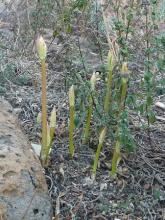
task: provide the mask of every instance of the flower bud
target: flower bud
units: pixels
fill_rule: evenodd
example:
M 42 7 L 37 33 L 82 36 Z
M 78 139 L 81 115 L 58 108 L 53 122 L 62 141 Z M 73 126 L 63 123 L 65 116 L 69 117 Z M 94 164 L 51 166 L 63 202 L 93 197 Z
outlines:
M 108 70 L 111 70 L 112 71 L 114 67 L 114 62 L 115 64 L 114 60 L 114 57 L 112 52 L 110 51 L 109 50 L 108 57 Z
M 125 62 L 122 64 L 121 73 L 123 74 L 127 74 L 128 72 L 128 67 L 127 62 Z
M 56 110 L 55 105 L 51 113 L 50 120 L 50 128 L 52 128 L 56 127 Z
M 90 80 L 91 86 L 91 90 L 94 91 L 95 89 L 96 81 L 97 79 L 95 71 L 92 75 L 92 76 Z
M 74 107 L 75 103 L 75 97 L 74 90 L 74 86 L 72 85 L 69 90 L 69 105 L 73 107 Z
M 41 117 L 42 117 L 42 113 L 40 111 L 37 116 L 37 123 L 40 124 L 42 120 Z
M 99 144 L 103 144 L 105 137 L 107 129 L 106 127 L 104 128 L 103 129 L 100 134 L 99 140 Z
M 126 83 L 129 77 L 129 72 L 127 62 L 124 62 L 122 65 L 121 70 L 121 75 L 123 84 L 124 83 Z
M 42 36 L 39 36 L 36 42 L 36 47 L 38 55 L 40 59 L 40 60 L 44 60 L 46 57 L 47 51 L 47 47 L 45 42 Z

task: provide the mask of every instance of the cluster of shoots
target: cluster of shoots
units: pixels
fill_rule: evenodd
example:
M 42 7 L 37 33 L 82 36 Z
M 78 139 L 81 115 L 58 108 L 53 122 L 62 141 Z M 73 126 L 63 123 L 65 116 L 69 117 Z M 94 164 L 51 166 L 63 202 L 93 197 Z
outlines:
M 113 53 L 110 51 L 109 50 L 108 57 L 108 67 L 107 80 L 106 91 L 104 103 L 104 110 L 105 114 L 108 114 L 110 110 L 112 99 L 112 91 L 113 75 L 113 71 L 115 64 Z M 106 137 L 107 129 L 106 125 L 101 131 L 99 137 L 99 141 L 95 157 L 94 162 L 93 169 L 93 173 L 95 177 L 96 174 L 97 167 L 98 165 L 99 157 L 101 150 L 103 146 L 104 141 Z
M 118 163 L 120 162 L 121 156 L 120 148 L 121 148 L 120 134 L 119 133 L 120 127 L 119 123 L 120 119 L 120 116 L 124 110 L 125 106 L 125 102 L 127 93 L 127 89 L 129 77 L 129 73 L 127 64 L 128 63 L 124 62 L 121 69 L 121 87 L 120 92 L 121 90 L 121 95 L 119 105 L 119 112 L 118 117 L 117 119 L 118 123 L 116 131 L 116 141 L 115 145 L 114 150 L 112 161 L 112 168 L 111 173 L 113 177 L 116 174 L 117 170 Z
M 56 120 L 56 111 L 55 106 L 51 113 L 50 119 L 50 123 L 48 125 L 47 118 L 47 100 L 46 91 L 47 93 L 46 86 L 46 60 L 47 48 L 44 39 L 41 37 L 39 37 L 36 45 L 38 54 L 41 64 L 41 69 L 42 99 L 41 97 L 42 109 L 41 119 L 42 127 L 42 137 L 41 160 L 43 166 L 47 166 L 48 158 L 52 143 L 55 134 Z M 121 143 L 120 140 L 120 125 L 119 120 L 120 122 L 120 116 L 124 110 L 127 91 L 127 86 L 129 78 L 127 63 L 123 63 L 121 70 L 121 86 L 120 91 L 121 91 L 118 109 L 119 109 L 119 113 L 117 115 L 117 121 L 118 123 L 116 128 L 114 154 L 113 153 L 111 174 L 115 175 L 117 170 L 117 166 L 119 162 L 121 157 L 120 148 Z M 106 91 L 103 106 L 104 111 L 105 115 L 110 114 L 113 100 L 112 94 L 113 80 L 113 74 L 114 68 L 116 64 L 113 53 L 109 52 L 108 55 L 108 71 L 107 76 Z M 93 111 L 93 97 L 95 93 L 95 89 L 96 83 L 97 78 L 96 73 L 93 73 L 90 80 L 90 93 L 88 97 L 88 104 L 86 114 L 86 119 L 83 134 L 83 142 L 86 144 L 90 137 L 90 130 Z M 75 95 L 74 86 L 72 85 L 69 90 L 69 153 L 72 159 L 75 152 L 74 140 L 75 118 Z M 94 177 L 95 177 L 99 159 L 100 153 L 102 149 L 106 136 L 108 128 L 105 125 L 101 130 L 99 137 L 99 141 L 94 161 L 93 168 L 93 173 Z
M 114 177 L 115 173 L 116 175 L 118 163 L 120 162 L 121 156 L 120 148 L 121 146 L 120 136 L 119 132 L 120 128 L 120 122 L 119 124 L 121 114 L 122 114 L 125 108 L 125 102 L 127 93 L 127 89 L 129 77 L 129 73 L 126 61 L 125 63 L 122 64 L 121 71 L 121 75 L 120 92 L 121 90 L 118 110 L 119 112 L 116 119 L 117 123 L 115 138 L 114 151 L 112 160 L 111 173 Z M 111 111 L 112 104 L 113 100 L 112 94 L 113 86 L 113 74 L 114 68 L 116 64 L 113 53 L 109 51 L 108 56 L 108 67 L 107 80 L 105 97 L 104 102 L 104 110 L 105 114 L 109 114 Z M 101 131 L 99 137 L 99 142 L 97 148 L 93 166 L 93 173 L 94 177 L 95 177 L 99 159 L 100 153 L 102 149 L 106 136 L 108 128 L 106 126 L 101 129 Z M 93 104 L 91 96 L 89 96 L 89 106 L 87 110 L 87 120 L 85 129 L 86 133 L 86 139 L 89 138 L 89 131 L 91 118 L 92 114 Z
M 91 121 L 93 110 L 93 96 L 95 91 L 95 87 L 97 78 L 96 73 L 94 72 L 90 80 L 90 86 L 91 94 L 89 94 L 88 101 L 87 113 L 86 116 L 87 114 L 86 118 L 86 122 L 85 126 L 84 131 L 83 143 L 86 144 L 88 142 L 90 135 L 90 131 Z
M 42 36 L 41 36 L 37 38 L 36 46 L 37 52 L 40 60 L 41 66 L 41 82 L 42 94 L 41 101 L 42 109 L 41 114 L 42 134 L 42 143 L 41 152 L 40 156 L 42 165 L 45 166 L 46 166 L 48 161 L 48 157 L 51 147 L 53 139 L 55 134 L 56 120 L 56 111 L 55 106 L 53 109 L 51 113 L 50 120 L 50 124 L 48 124 L 47 119 L 47 89 L 46 70 L 46 64 L 47 48 L 46 44 Z

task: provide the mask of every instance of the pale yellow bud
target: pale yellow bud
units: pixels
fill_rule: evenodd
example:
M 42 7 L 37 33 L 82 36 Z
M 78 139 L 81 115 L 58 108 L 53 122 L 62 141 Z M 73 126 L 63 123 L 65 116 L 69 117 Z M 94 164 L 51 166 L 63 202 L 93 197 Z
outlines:
M 45 42 L 42 36 L 39 36 L 36 42 L 36 47 L 38 55 L 40 59 L 41 60 L 42 60 L 46 59 L 47 49 L 46 43 Z
M 41 119 L 42 115 L 40 111 L 37 116 L 37 123 L 40 124 L 42 120 Z
M 114 60 L 114 57 L 112 52 L 110 51 L 109 50 L 108 57 L 108 70 L 111 70 L 112 71 L 114 67 L 114 62 L 115 64 Z
M 122 64 L 121 73 L 123 74 L 127 74 L 128 72 L 128 67 L 127 62 L 125 62 Z
M 106 134 L 107 128 L 105 127 L 101 132 L 99 138 L 99 144 L 103 144 Z
M 128 81 L 129 75 L 130 71 L 129 73 L 127 62 L 124 62 L 122 65 L 121 71 L 121 75 L 122 79 L 121 77 L 122 83 L 122 84 L 126 84 Z
M 91 86 L 91 90 L 94 91 L 95 89 L 96 81 L 97 79 L 95 71 L 92 75 L 92 76 L 90 80 Z
M 50 128 L 52 128 L 56 127 L 56 110 L 55 105 L 51 113 L 50 120 Z
M 47 146 L 50 146 L 51 141 L 50 134 L 50 128 L 47 122 Z
M 73 107 L 74 107 L 75 103 L 75 97 L 74 90 L 74 86 L 72 85 L 69 90 L 69 105 Z

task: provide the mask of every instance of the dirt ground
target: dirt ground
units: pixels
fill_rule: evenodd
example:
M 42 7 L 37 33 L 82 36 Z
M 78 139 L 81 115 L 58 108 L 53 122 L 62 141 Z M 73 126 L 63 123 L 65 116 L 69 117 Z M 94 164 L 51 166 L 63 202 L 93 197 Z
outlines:
M 49 114 L 54 104 L 57 109 L 57 130 L 50 157 L 50 162 L 48 168 L 44 171 L 53 205 L 54 209 L 54 219 L 67 220 L 96 220 L 114 220 L 161 220 L 165 219 L 165 126 L 164 121 L 158 120 L 151 126 L 150 137 L 149 141 L 147 133 L 139 129 L 137 117 L 133 115 L 131 116 L 138 126 L 131 126 L 132 132 L 137 145 L 136 152 L 129 154 L 123 152 L 121 161 L 118 168 L 117 179 L 110 178 L 109 173 L 113 149 L 109 142 L 105 143 L 100 159 L 100 163 L 95 182 L 91 177 L 91 168 L 98 140 L 94 138 L 88 145 L 82 145 L 78 131 L 75 135 L 75 141 L 76 153 L 72 161 L 68 155 L 68 100 L 66 80 L 68 76 L 63 59 L 65 55 L 65 41 L 59 42 L 55 40 L 49 49 L 47 62 L 48 64 L 48 83 L 47 87 L 48 107 Z M 24 131 L 32 143 L 40 143 L 41 138 L 40 131 L 40 126 L 36 123 L 36 119 L 41 107 L 41 97 L 39 63 L 34 55 L 29 55 L 15 56 L 15 52 L 4 48 L 5 58 L 5 66 L 9 65 L 10 78 L 6 79 L 1 92 L 2 96 L 10 102 L 15 110 Z M 93 48 L 89 48 L 88 43 L 85 38 L 81 38 L 82 46 L 84 54 L 88 55 L 89 66 L 91 63 L 94 71 L 98 68 L 100 60 Z M 5 25 L 1 27 L 2 41 L 7 48 L 9 40 L 6 36 L 12 38 L 12 31 L 9 31 L 9 27 Z M 50 31 L 47 29 L 44 34 L 47 44 L 51 43 Z M 164 111 L 155 107 L 154 110 L 158 116 L 164 117 Z M 155 101 L 159 99 L 163 102 L 164 95 L 160 97 L 155 97 Z M 74 42 L 75 36 L 72 36 Z

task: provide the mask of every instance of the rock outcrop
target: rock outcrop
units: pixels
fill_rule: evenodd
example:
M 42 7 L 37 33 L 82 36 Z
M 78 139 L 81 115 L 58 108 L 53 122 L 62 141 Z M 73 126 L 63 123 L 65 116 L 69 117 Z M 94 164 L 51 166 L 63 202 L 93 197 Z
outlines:
M 50 199 L 48 195 L 47 187 L 39 160 L 32 150 L 30 144 L 21 130 L 18 123 L 17 118 L 13 115 L 11 107 L 9 103 L 1 99 L 0 100 L 0 220 L 52 220 L 52 209 Z

